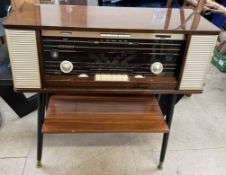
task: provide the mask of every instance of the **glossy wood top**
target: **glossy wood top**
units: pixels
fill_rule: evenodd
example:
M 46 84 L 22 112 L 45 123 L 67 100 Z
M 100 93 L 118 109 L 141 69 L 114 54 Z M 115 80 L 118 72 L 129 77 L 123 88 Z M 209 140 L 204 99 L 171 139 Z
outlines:
M 24 4 L 20 9 L 12 13 L 4 23 L 6 28 L 37 29 L 62 29 L 91 30 L 120 31 L 147 32 L 152 31 L 178 33 L 203 33 L 216 34 L 220 31 L 218 28 L 202 17 L 198 14 L 194 13 L 192 9 L 178 9 L 156 8 L 142 8 L 120 7 L 107 7 L 85 6 L 72 6 L 66 5 L 62 6 L 54 5 L 42 5 Z

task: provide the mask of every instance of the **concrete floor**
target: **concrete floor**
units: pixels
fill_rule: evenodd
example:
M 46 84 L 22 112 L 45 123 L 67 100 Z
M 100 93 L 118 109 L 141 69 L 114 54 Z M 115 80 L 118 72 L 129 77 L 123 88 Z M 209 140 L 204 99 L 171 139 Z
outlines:
M 43 168 L 36 169 L 36 122 L 37 118 L 35 112 L 21 119 L 0 99 L 0 109 L 3 119 L 3 124 L 0 130 L 0 175 L 101 175 L 200 175 L 226 175 L 226 88 L 226 74 L 223 74 L 213 67 L 211 67 L 204 93 L 190 96 L 190 98 L 186 97 L 177 104 L 174 117 L 166 160 L 162 171 L 158 170 L 157 168 L 162 136 L 161 134 L 85 134 L 63 135 L 44 135 Z

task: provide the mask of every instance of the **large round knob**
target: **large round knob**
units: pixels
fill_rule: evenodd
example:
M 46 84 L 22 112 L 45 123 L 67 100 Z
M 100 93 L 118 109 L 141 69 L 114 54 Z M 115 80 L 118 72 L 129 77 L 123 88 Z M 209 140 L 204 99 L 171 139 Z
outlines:
M 70 61 L 64 60 L 66 61 L 62 61 L 60 65 L 60 68 L 63 73 L 70 73 L 73 69 L 73 65 Z
M 162 63 L 158 62 L 156 62 L 152 64 L 150 68 L 151 72 L 156 75 L 160 74 L 160 72 L 161 74 L 163 70 L 163 66 Z

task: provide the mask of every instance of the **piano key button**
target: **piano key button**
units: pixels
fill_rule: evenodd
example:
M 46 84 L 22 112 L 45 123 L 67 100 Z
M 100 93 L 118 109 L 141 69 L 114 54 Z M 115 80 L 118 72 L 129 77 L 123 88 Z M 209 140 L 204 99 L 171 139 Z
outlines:
M 101 81 L 101 75 L 100 74 L 96 74 L 95 77 L 95 81 Z
M 135 78 L 140 79 L 145 77 L 142 75 L 135 75 Z
M 86 74 L 81 74 L 77 77 L 81 78 L 85 78 L 90 77 Z

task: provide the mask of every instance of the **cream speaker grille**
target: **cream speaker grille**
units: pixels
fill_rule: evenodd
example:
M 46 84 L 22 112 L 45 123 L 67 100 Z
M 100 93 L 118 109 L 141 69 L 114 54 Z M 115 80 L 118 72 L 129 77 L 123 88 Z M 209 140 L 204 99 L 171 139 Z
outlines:
M 38 59 L 37 46 L 36 39 L 36 35 L 35 31 L 29 30 L 13 30 L 9 29 L 11 30 L 6 30 L 6 35 L 8 46 L 13 77 L 14 85 L 15 88 L 41 88 L 40 77 L 39 64 Z
M 210 62 L 210 59 L 213 54 L 213 51 L 216 43 L 217 37 L 216 35 L 200 36 L 202 35 L 195 35 L 191 37 L 190 44 L 188 51 L 185 65 L 179 89 L 182 90 L 202 90 Z

